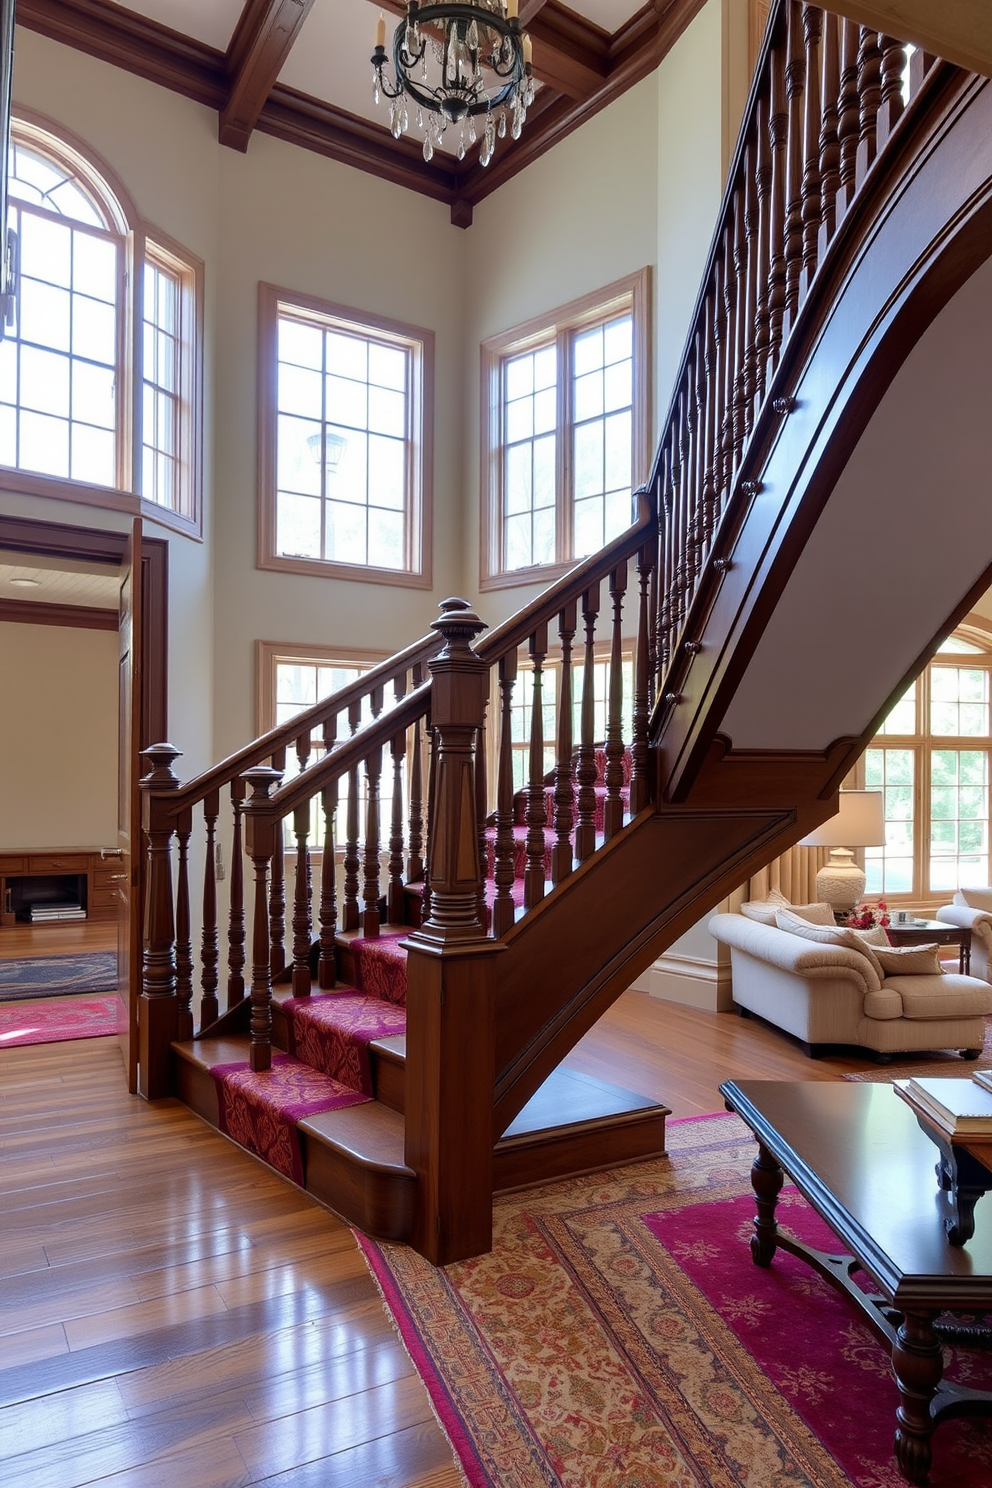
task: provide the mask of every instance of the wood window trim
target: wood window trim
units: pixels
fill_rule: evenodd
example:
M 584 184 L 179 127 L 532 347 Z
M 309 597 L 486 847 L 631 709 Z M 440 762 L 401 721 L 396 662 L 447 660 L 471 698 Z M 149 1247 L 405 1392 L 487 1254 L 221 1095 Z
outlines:
M 407 588 L 432 589 L 433 514 L 434 378 L 435 335 L 433 331 L 260 281 L 258 312 L 258 517 L 257 568 L 264 570 Z M 321 559 L 287 557 L 276 553 L 277 498 L 276 493 L 277 328 L 280 304 L 329 320 L 349 323 L 356 329 L 378 330 L 412 344 L 417 371 L 411 414 L 412 427 L 409 568 L 388 569 Z
M 256 720 L 259 734 L 264 734 L 276 726 L 276 667 L 280 662 L 307 664 L 316 666 L 340 664 L 369 668 L 388 658 L 390 651 L 362 648 L 329 646 L 300 643 L 287 643 L 258 640 L 256 644 Z
M 992 620 L 972 611 L 955 626 L 948 639 L 957 638 L 982 648 L 980 654 L 936 651 L 916 680 L 916 731 L 911 734 L 877 733 L 868 745 L 867 751 L 898 750 L 913 756 L 913 890 L 902 893 L 882 890 L 881 896 L 888 904 L 931 911 L 947 903 L 952 890 L 930 889 L 930 777 L 927 768 L 932 752 L 943 747 L 956 752 L 967 749 L 985 753 L 989 760 L 989 824 L 992 838 L 992 717 L 988 734 L 981 736 L 933 735 L 929 725 L 929 706 L 931 698 L 929 675 L 932 666 L 951 668 L 972 665 L 989 673 L 992 687 Z M 864 755 L 856 768 L 855 787 L 864 788 Z
M 482 342 L 480 382 L 480 590 L 485 591 L 547 584 L 572 569 L 575 558 L 503 572 L 498 566 L 501 544 L 500 523 L 502 507 L 502 365 L 509 356 L 532 350 L 563 335 L 573 333 L 619 312 L 628 300 L 633 324 L 632 491 L 648 477 L 651 461 L 651 398 L 652 376 L 651 337 L 651 268 L 647 267 L 546 313 L 532 318 Z
M 118 426 L 117 477 L 130 472 L 130 485 L 107 486 L 0 465 L 0 490 L 136 515 L 202 542 L 202 466 L 203 262 L 166 233 L 143 221 L 130 194 L 114 170 L 95 150 L 60 122 L 15 102 L 12 109 L 12 131 L 29 147 L 54 159 L 68 171 L 80 175 L 106 211 L 110 211 L 122 241 L 119 290 L 118 365 L 127 389 Z M 141 497 L 137 473 L 141 442 L 141 293 L 136 266 L 143 263 L 147 243 L 181 265 L 188 280 L 188 294 L 182 294 L 183 332 L 192 331 L 188 345 L 184 338 L 183 356 L 188 362 L 189 468 L 185 475 L 189 504 L 184 512 L 165 507 Z M 92 177 L 97 177 L 113 200 L 109 201 L 93 186 Z M 128 294 L 126 284 L 136 287 Z

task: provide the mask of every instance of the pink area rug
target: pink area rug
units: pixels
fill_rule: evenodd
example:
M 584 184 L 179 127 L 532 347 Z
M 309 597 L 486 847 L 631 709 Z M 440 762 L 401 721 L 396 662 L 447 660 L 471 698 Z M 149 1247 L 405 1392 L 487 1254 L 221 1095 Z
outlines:
M 218 1090 L 219 1130 L 301 1186 L 304 1180 L 301 1149 L 296 1126 L 299 1121 L 316 1114 L 365 1102 L 368 1097 L 291 1058 L 288 1054 L 274 1052 L 270 1071 L 254 1073 L 243 1063 L 221 1064 L 209 1068 Z
M 281 1007 L 289 1020 L 289 1052 L 298 1059 L 370 1098 L 373 1092 L 368 1046 L 373 1039 L 406 1033 L 405 1007 L 360 993 L 343 991 L 284 1001 Z
M 64 998 L 53 1002 L 23 1002 L 13 1005 L 0 1005 L 0 1048 L 115 1035 L 117 1028 L 118 998 L 114 995 L 70 1001 Z
M 753 1266 L 747 1244 L 752 1206 L 749 1176 L 755 1141 L 734 1115 L 669 1124 L 669 1157 L 497 1200 L 493 1252 L 438 1270 L 404 1247 L 360 1241 L 472 1488 L 904 1488 L 892 1454 L 895 1396 L 884 1353 L 851 1304 L 800 1262 L 780 1253 L 768 1271 Z M 986 1488 L 992 1478 L 992 1427 L 987 1419 L 948 1421 L 935 1434 L 931 1488 Z M 783 1198 L 783 1222 L 798 1233 L 820 1235 L 820 1223 L 797 1194 Z M 976 1384 L 992 1374 L 990 1355 L 961 1354 L 950 1360 L 948 1373 Z

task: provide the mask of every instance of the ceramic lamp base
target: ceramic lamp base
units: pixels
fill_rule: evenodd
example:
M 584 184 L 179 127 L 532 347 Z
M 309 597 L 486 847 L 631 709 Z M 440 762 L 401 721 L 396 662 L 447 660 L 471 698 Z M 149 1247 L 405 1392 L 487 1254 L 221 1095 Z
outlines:
M 816 889 L 818 900 L 829 904 L 835 913 L 848 913 L 863 898 L 867 878 L 864 872 L 855 862 L 853 852 L 845 848 L 832 848 L 828 862 L 817 872 Z

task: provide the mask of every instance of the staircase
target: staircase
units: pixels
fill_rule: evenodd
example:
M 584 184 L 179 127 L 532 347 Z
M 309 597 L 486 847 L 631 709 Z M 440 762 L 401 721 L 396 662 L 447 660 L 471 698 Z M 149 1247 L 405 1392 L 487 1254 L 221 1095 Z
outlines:
M 148 1099 L 176 1093 L 207 1119 L 254 1145 L 335 1210 L 374 1234 L 408 1241 L 438 1264 L 489 1249 L 493 1191 L 636 1158 L 663 1147 L 665 1107 L 569 1072 L 568 1051 L 650 962 L 735 886 L 833 812 L 837 787 L 893 699 L 990 579 L 982 542 L 936 579 L 923 548 L 897 578 L 912 596 L 859 691 L 839 669 L 822 669 L 815 701 L 825 727 L 811 743 L 789 744 L 789 687 L 762 711 L 757 656 L 787 611 L 792 577 L 826 539 L 863 434 L 930 325 L 991 250 L 992 86 L 977 77 L 813 6 L 780 0 L 773 10 L 655 467 L 626 532 L 492 632 L 462 600 L 445 601 L 431 634 L 185 786 L 172 771 L 178 752 L 165 743 L 148 750 L 142 819 L 148 851 L 143 981 L 139 1014 L 139 1088 Z M 522 750 L 513 730 L 513 701 L 523 668 L 531 673 L 530 734 Z M 224 932 L 213 865 L 221 831 L 232 868 Z M 734 744 L 726 720 L 772 731 L 758 746 Z M 557 676 L 554 734 L 544 738 L 544 689 L 552 667 Z M 974 496 L 961 481 L 940 496 L 952 521 Z M 194 829 L 203 845 L 203 882 L 194 896 L 190 860 Z M 279 1120 L 250 1103 L 272 1088 L 280 1092 Z M 605 711 L 596 721 L 596 675 L 606 662 Z M 848 599 L 863 630 L 872 609 L 858 591 Z M 863 499 L 885 509 L 885 481 L 873 480 Z M 331 1019 L 365 1025 L 360 1049 Z M 284 779 L 290 750 L 299 773 Z

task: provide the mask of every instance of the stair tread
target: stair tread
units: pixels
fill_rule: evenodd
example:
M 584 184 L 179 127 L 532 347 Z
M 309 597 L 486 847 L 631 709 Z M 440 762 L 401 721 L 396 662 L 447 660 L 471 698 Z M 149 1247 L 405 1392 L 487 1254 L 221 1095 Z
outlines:
M 585 1074 L 563 1064 L 552 1072 L 506 1129 L 497 1146 L 516 1140 L 534 1140 L 555 1130 L 570 1130 L 611 1119 L 620 1122 L 670 1114 L 670 1110 L 660 1102 Z
M 364 1166 L 397 1170 L 413 1174 L 405 1163 L 404 1140 L 404 1121 L 403 1116 L 374 1100 L 363 1105 L 318 1114 L 301 1120 L 298 1128 L 311 1136 L 337 1147 Z

